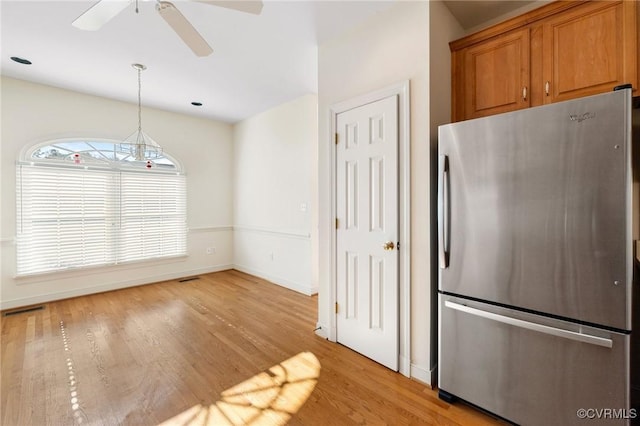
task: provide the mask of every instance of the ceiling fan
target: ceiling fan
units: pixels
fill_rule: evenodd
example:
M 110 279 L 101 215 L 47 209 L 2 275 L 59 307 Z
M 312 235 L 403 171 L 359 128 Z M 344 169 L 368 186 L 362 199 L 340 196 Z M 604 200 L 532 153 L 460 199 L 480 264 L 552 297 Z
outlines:
M 204 39 L 172 2 L 156 0 L 156 9 L 160 15 L 196 55 L 200 57 L 208 56 L 214 51 Z M 99 29 L 135 1 L 137 14 L 138 10 L 138 0 L 100 0 L 71 23 L 74 27 L 84 30 L 94 31 Z M 262 1 L 232 0 L 194 0 L 202 3 L 236 10 L 257 15 L 261 13 L 263 5 Z

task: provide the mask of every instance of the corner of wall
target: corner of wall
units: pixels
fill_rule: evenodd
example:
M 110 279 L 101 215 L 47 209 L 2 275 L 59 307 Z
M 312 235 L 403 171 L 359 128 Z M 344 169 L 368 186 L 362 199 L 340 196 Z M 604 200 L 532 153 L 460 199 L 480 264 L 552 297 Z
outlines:
M 234 224 L 233 253 L 234 264 L 237 269 L 307 295 L 316 294 L 318 290 L 314 285 L 312 259 L 312 213 L 316 205 L 312 187 L 314 180 L 311 171 L 317 145 L 317 94 L 307 94 L 258 114 L 234 125 L 233 138 L 233 219 Z

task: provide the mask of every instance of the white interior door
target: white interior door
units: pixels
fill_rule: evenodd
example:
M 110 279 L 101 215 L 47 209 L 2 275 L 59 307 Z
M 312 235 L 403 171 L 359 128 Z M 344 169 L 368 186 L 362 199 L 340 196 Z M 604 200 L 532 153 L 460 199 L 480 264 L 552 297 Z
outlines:
M 336 149 L 336 202 L 337 210 L 336 253 L 337 341 L 394 370 L 398 370 L 399 315 L 398 310 L 399 257 L 397 248 L 399 224 L 398 205 L 398 96 L 394 95 L 336 115 L 336 122 L 338 142 Z

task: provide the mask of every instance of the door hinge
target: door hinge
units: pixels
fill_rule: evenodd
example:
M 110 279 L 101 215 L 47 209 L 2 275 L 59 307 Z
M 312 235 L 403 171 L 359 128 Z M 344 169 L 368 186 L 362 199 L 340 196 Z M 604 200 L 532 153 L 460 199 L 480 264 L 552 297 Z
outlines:
M 339 137 L 338 133 L 335 133 L 335 139 L 334 137 L 335 141 L 336 146 L 338 143 Z
M 338 311 L 338 302 L 335 302 L 335 312 L 337 315 Z
M 337 217 L 335 220 L 335 229 L 339 229 L 339 221 Z

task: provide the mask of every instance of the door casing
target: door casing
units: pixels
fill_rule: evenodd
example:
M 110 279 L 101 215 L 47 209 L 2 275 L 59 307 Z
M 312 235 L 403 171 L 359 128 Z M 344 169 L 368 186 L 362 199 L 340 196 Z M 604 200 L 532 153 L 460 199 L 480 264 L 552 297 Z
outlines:
M 410 250 L 411 246 L 410 241 L 410 83 L 408 79 L 393 85 L 330 106 L 331 131 L 330 135 L 331 139 L 326 142 L 331 144 L 331 183 L 330 187 L 331 211 L 331 223 L 335 223 L 336 217 L 336 147 L 334 140 L 337 129 L 337 115 L 348 110 L 398 94 L 398 182 L 399 240 L 400 244 L 399 257 L 399 349 L 398 360 L 399 372 L 410 378 L 411 358 L 411 338 L 410 327 L 411 323 L 410 296 Z M 329 300 L 330 300 L 328 316 L 329 320 L 328 340 L 335 342 L 337 337 L 335 305 L 337 300 L 337 278 L 336 251 L 337 237 L 336 230 L 334 228 L 331 233 L 330 275 L 331 279 Z

